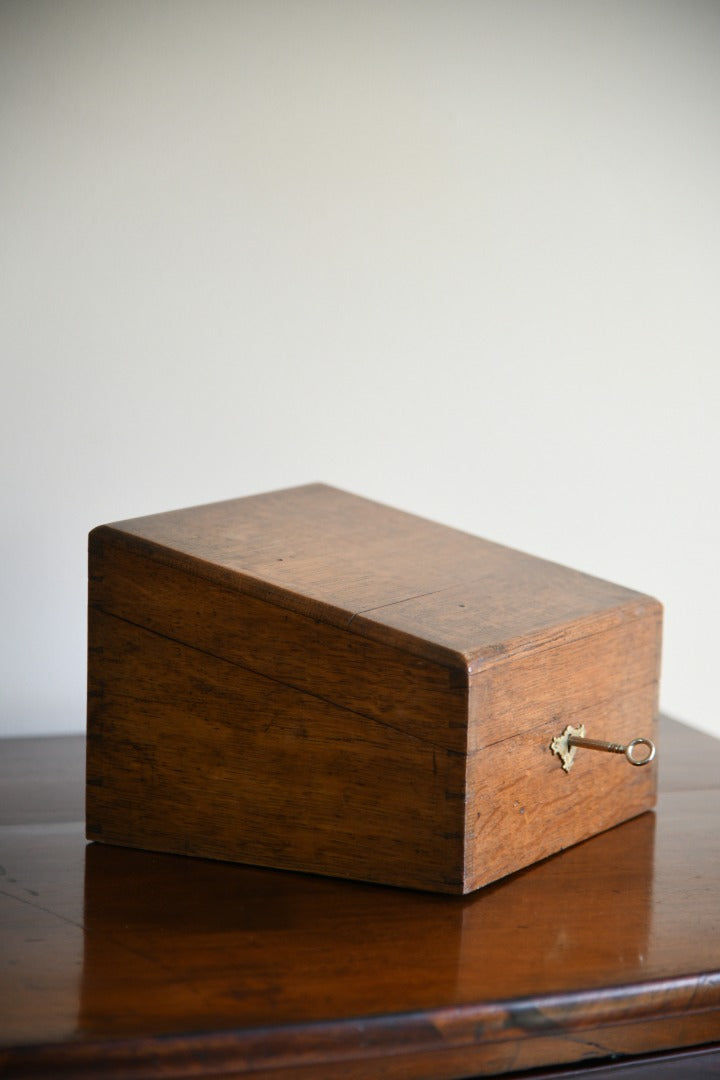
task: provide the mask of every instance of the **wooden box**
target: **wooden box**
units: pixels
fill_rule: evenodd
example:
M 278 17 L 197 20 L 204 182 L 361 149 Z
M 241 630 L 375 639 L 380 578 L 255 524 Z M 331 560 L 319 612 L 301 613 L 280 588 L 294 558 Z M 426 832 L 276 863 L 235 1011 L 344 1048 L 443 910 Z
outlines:
M 620 742 L 655 733 L 662 611 L 657 601 L 633 591 L 331 488 L 318 484 L 102 526 L 90 535 L 89 682 L 86 834 L 93 840 L 453 893 L 469 892 L 649 809 L 655 799 L 656 763 L 634 769 L 623 756 L 579 749 L 568 773 L 549 745 L 569 725 L 585 725 L 586 736 Z

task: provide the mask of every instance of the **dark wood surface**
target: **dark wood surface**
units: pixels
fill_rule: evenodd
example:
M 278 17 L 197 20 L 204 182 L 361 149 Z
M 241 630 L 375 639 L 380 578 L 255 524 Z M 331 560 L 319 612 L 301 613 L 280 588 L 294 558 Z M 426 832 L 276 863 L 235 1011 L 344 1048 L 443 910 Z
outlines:
M 466 894 L 653 807 L 657 768 L 631 768 L 622 757 L 580 751 L 569 775 L 549 748 L 568 724 L 585 724 L 588 736 L 620 743 L 655 735 L 662 612 L 659 603 L 641 594 L 318 483 L 99 527 L 90 536 L 87 836 L 98 841 L 448 893 Z
M 14 740 L 0 743 L 0 934 L 0 1074 L 10 1076 L 70 1076 L 459 1077 L 512 1074 L 542 1067 L 547 1077 L 596 1062 L 609 1079 L 623 1061 L 635 1076 L 717 1076 L 720 1033 L 720 742 L 663 720 L 659 808 L 464 899 L 91 844 L 83 840 L 83 739 Z M 703 1046 L 702 1056 L 665 1056 Z

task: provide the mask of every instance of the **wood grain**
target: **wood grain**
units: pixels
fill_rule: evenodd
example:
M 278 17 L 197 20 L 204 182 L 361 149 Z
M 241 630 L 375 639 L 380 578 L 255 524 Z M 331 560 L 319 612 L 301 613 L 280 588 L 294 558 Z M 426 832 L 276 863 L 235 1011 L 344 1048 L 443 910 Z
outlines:
M 374 1076 L 397 1078 L 517 1075 L 519 1070 L 616 1059 L 638 1076 L 638 1055 L 716 1042 L 720 1033 L 720 941 L 717 900 L 720 882 L 720 743 L 665 720 L 663 780 L 657 814 L 645 814 L 464 899 L 99 845 L 85 847 L 75 815 L 82 786 L 80 740 L 70 740 L 62 754 L 65 796 L 58 799 L 53 758 L 26 742 L 5 744 L 0 763 L 0 792 L 14 791 L 0 834 L 0 1073 L 9 1077 Z M 35 777 L 33 800 L 5 781 L 23 761 Z
M 109 542 L 93 542 L 90 554 L 90 606 L 118 617 L 302 691 L 400 729 L 435 746 L 464 751 L 466 744 L 467 679 L 461 666 L 445 666 L 359 636 L 350 628 L 344 628 L 298 613 L 193 574 Z
M 270 493 L 119 522 L 93 530 L 89 547 L 104 543 L 122 546 L 172 567 L 332 625 L 350 627 L 354 633 L 448 665 L 474 671 L 477 665 L 511 650 L 586 636 L 596 618 L 611 624 L 660 605 L 640 593 L 319 483 Z
M 440 891 L 462 891 L 464 756 L 363 716 L 93 609 L 90 620 L 90 641 L 101 661 L 92 667 L 87 784 L 87 836 L 107 842 L 256 863 L 401 884 L 408 882 Z
M 589 733 L 617 740 L 652 734 L 657 707 L 661 625 L 661 605 L 635 592 L 319 484 L 101 527 L 91 534 L 88 732 L 88 836 L 92 839 L 455 893 L 469 892 L 653 806 L 656 768 L 640 769 L 584 751 L 570 778 L 549 753 L 549 743 L 567 724 L 587 722 Z
M 543 649 L 493 664 L 470 679 L 465 831 L 465 891 L 471 891 L 501 877 L 508 864 L 508 848 L 516 865 L 522 867 L 650 809 L 656 800 L 657 768 L 630 768 L 624 757 L 580 750 L 568 774 L 549 750 L 552 739 L 569 725 L 583 723 L 594 738 L 626 743 L 641 735 L 656 740 L 660 651 L 660 624 L 658 612 L 651 610 L 642 616 L 560 647 Z

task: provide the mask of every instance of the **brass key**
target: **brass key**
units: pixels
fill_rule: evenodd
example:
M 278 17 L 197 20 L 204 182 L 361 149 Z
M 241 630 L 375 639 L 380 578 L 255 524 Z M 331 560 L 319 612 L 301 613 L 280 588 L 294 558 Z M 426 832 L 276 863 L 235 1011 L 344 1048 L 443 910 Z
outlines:
M 654 743 L 646 737 L 639 737 L 634 739 L 626 745 L 591 739 L 571 734 L 568 738 L 568 746 L 582 747 L 612 753 L 624 754 L 631 764 L 637 766 L 648 764 L 654 758 L 656 751 Z M 633 751 L 636 746 L 644 746 L 648 747 L 648 753 L 640 758 L 635 757 Z
M 583 748 L 624 755 L 631 765 L 640 766 L 648 764 L 655 758 L 656 748 L 653 742 L 645 737 L 639 737 L 630 741 L 627 745 L 600 740 L 586 738 L 584 724 L 576 728 L 569 726 L 558 736 L 553 739 L 551 745 L 551 750 L 561 758 L 563 768 L 567 773 L 572 765 L 576 748 Z M 637 746 L 646 746 L 648 751 L 643 757 L 636 757 L 634 751 Z

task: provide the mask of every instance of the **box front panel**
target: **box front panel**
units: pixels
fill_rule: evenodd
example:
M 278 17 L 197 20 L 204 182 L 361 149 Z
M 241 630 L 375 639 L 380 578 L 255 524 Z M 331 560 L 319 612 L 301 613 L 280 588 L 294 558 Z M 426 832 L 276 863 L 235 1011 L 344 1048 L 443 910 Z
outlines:
M 643 613 L 610 630 L 592 634 L 569 645 L 537 651 L 526 656 L 497 663 L 470 679 L 470 753 L 468 759 L 468 800 L 466 810 L 466 889 L 471 890 L 523 867 L 653 807 L 655 799 L 658 762 L 635 768 L 623 756 L 578 748 L 569 773 L 549 745 L 568 725 L 585 727 L 587 737 L 625 744 L 641 735 L 655 740 L 661 639 L 661 607 L 650 602 Z

